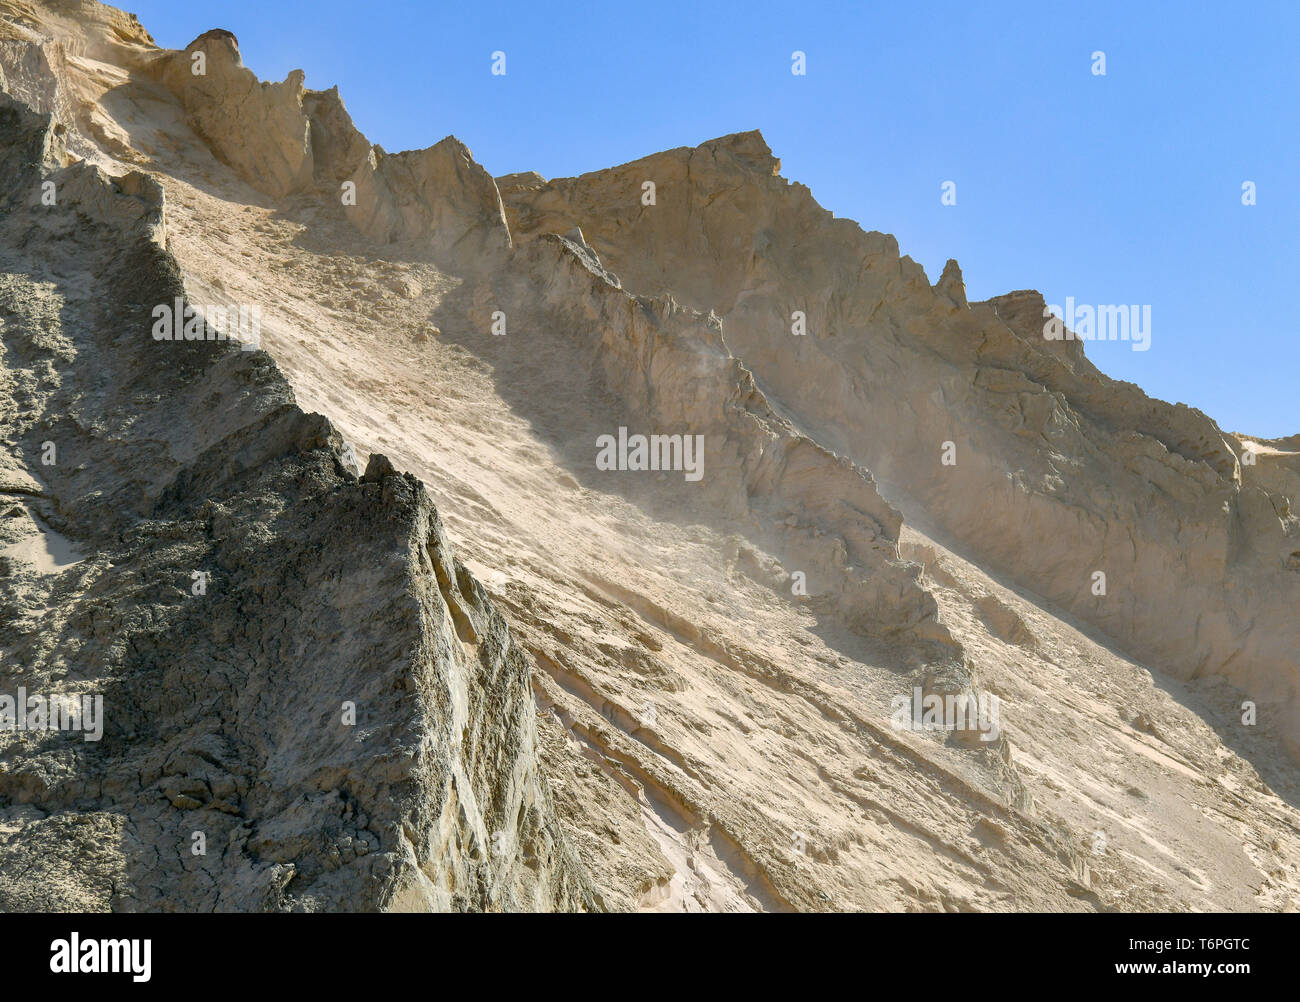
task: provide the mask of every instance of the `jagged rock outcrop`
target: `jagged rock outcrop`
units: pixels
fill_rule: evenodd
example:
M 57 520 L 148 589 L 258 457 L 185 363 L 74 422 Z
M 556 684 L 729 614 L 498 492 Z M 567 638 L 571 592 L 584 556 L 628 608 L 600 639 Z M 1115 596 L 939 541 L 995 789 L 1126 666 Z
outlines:
M 452 253 L 470 259 L 504 250 L 511 244 L 498 191 L 490 175 L 474 161 L 467 148 L 453 137 L 449 137 L 424 150 L 390 154 L 375 146 L 350 177 L 355 186 L 356 204 L 345 209 L 348 218 L 376 243 L 420 241 L 437 257 L 444 260 Z
M 484 591 L 458 561 L 423 485 L 375 455 L 360 481 L 341 462 L 342 441 L 325 418 L 303 412 L 269 357 L 226 340 L 160 341 L 151 336 L 152 309 L 187 296 L 179 268 L 166 251 L 161 186 L 140 174 L 114 180 L 84 163 L 59 169 L 58 137 L 50 120 L 0 97 L 0 143 L 7 200 L 0 231 L 5 266 L 0 301 L 7 370 L 0 417 L 12 467 L 8 537 L 67 540 L 81 555 L 63 574 L 33 571 L 6 559 L 0 586 L 0 691 L 103 696 L 102 738 L 85 742 L 61 733 L 0 733 L 0 909 L 568 909 L 594 907 L 593 895 L 559 828 L 537 760 L 528 665 Z M 53 179 L 61 198 L 56 211 L 34 204 L 42 179 Z
M 383 243 L 419 241 L 430 245 L 436 254 L 484 255 L 509 248 L 510 242 L 500 198 L 492 178 L 453 136 L 423 150 L 392 154 L 370 144 L 354 126 L 336 90 L 306 91 L 302 70 L 293 70 L 282 84 L 263 83 L 243 65 L 235 35 L 222 29 L 200 35 L 184 51 L 160 53 L 148 66 L 180 100 L 194 128 L 216 156 L 258 190 L 277 198 L 321 184 L 347 209 L 347 217 L 374 242 Z
M 653 433 L 701 436 L 702 450 L 700 483 L 681 487 L 701 495 L 689 501 L 780 553 L 788 565 L 803 570 L 810 597 L 828 596 L 848 623 L 871 634 L 937 644 L 934 660 L 962 660 L 961 650 L 938 620 L 938 607 L 919 580 L 920 566 L 902 561 L 897 550 L 902 518 L 878 493 L 869 473 L 802 436 L 772 408 L 743 364 L 730 354 L 718 319 L 679 306 L 670 298 L 650 300 L 629 296 L 586 249 L 565 238 L 532 242 L 521 256 L 520 271 L 547 277 L 544 287 L 522 285 L 499 297 L 506 313 L 574 339 L 574 359 L 591 358 L 598 367 L 600 385 L 619 399 L 624 420 Z
M 336 186 L 349 177 L 370 155 L 371 145 L 354 125 L 343 103 L 336 86 L 324 91 L 305 90 L 303 97 L 303 107 L 309 121 L 314 170 L 318 181 L 331 182 Z
M 1045 305 L 1036 293 L 1017 293 L 968 305 L 958 265 L 950 261 L 935 287 L 888 235 L 868 233 L 820 208 L 805 187 L 780 179 L 778 163 L 757 133 L 744 133 L 572 179 L 502 178 L 509 222 L 519 238 L 580 227 L 596 253 L 634 292 L 677 296 L 696 309 L 717 312 L 733 351 L 788 411 L 801 431 L 868 466 L 892 496 L 921 508 L 953 540 L 1017 581 L 1102 629 L 1128 650 L 1184 679 L 1219 673 L 1268 706 L 1270 723 L 1300 756 L 1300 625 L 1291 613 L 1300 584 L 1294 570 L 1300 530 L 1285 497 L 1242 482 L 1237 454 L 1213 421 L 1194 409 L 1151 400 L 1136 387 L 1107 378 L 1084 358 L 1081 341 L 1044 339 Z M 656 205 L 643 206 L 638 194 L 647 179 L 656 184 Z M 791 336 L 792 312 L 805 313 L 808 336 Z M 944 442 L 955 445 L 955 464 L 941 462 Z M 1096 572 L 1106 574 L 1106 594 L 1093 594 Z M 889 436 L 860 434 L 862 427 L 889 428 Z
M 22 30 L 21 26 L 6 22 L 0 38 L 0 67 L 0 85 L 6 93 L 38 112 L 49 114 L 65 129 L 73 120 L 73 108 L 67 89 L 66 51 L 60 42 L 44 39 L 34 33 Z
M 152 67 L 189 113 L 191 124 L 217 157 L 229 164 L 255 188 L 277 198 L 311 185 L 314 173 L 310 123 L 304 110 L 303 71 L 294 69 L 282 83 L 262 83 L 243 63 L 234 34 L 216 28 L 199 36 L 183 51 L 163 54 Z

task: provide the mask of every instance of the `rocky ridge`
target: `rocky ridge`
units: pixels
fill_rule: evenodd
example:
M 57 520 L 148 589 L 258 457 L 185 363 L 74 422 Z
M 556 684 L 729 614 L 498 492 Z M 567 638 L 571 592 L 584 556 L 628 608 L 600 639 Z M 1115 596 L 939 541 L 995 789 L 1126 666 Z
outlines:
M 13 496 L 51 499 L 10 529 L 17 545 L 56 532 L 79 550 L 69 565 L 9 567 L 0 688 L 95 684 L 113 709 L 102 745 L 13 738 L 0 759 L 0 873 L 60 859 L 11 891 L 4 907 L 369 909 L 1286 908 L 1296 903 L 1296 789 L 1278 747 L 1294 740 L 1296 665 L 1287 621 L 1295 449 L 1220 432 L 1208 418 L 1105 379 L 1072 343 L 1041 339 L 1041 296 L 1022 292 L 971 305 L 954 261 L 934 286 L 893 240 L 829 215 L 780 170 L 758 133 L 743 133 L 575 179 L 492 178 L 456 139 L 393 156 L 364 140 L 336 92 L 257 81 L 228 31 L 207 31 L 183 51 L 160 50 L 132 17 L 88 1 L 0 2 L 0 71 L 16 117 L 0 156 L 20 195 L 5 221 L 10 283 L 3 304 Z M 149 309 L 178 295 L 200 303 L 261 304 L 265 354 L 211 342 L 158 343 L 147 336 Z M 597 471 L 592 443 L 619 427 L 703 435 L 704 478 Z M 889 725 L 890 699 L 912 691 L 998 695 L 1005 709 L 1000 734 L 900 732 Z M 222 847 L 216 863 L 184 856 L 197 827 Z M 1260 701 L 1260 728 L 1233 726 L 1243 692 Z M 213 568 L 203 603 L 185 589 L 199 565 Z M 1092 570 L 1108 572 L 1110 603 L 1087 592 Z M 362 727 L 335 725 L 343 700 L 358 704 Z M 37 457 L 50 439 L 69 465 L 43 469 Z M 54 178 L 62 210 L 40 204 L 45 178 Z M 809 337 L 789 334 L 794 309 L 806 312 Z M 653 209 L 639 200 L 645 179 L 659 189 Z M 956 445 L 956 467 L 938 463 L 943 442 Z

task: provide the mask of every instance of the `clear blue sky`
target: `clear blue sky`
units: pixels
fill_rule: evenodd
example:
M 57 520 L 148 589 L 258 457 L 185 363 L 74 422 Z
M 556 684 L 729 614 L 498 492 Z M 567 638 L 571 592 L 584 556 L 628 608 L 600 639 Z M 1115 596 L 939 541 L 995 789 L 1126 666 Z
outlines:
M 1274 437 L 1299 432 L 1296 298 L 1300 265 L 1300 4 L 1277 2 L 1244 6 L 1134 2 L 962 4 L 767 2 L 716 4 L 662 0 L 653 4 L 340 2 L 124 0 L 161 45 L 180 48 L 209 27 L 235 32 L 246 63 L 264 79 L 282 80 L 291 68 L 304 68 L 308 88 L 338 86 L 359 129 L 390 151 L 423 147 L 454 133 L 493 175 L 533 169 L 548 177 L 573 175 L 737 131 L 760 128 L 790 179 L 806 183 L 823 206 L 868 228 L 891 232 L 934 281 L 948 256 L 960 260 L 971 299 L 1036 287 L 1052 302 L 1151 304 L 1152 349 L 1134 353 L 1126 343 L 1090 343 L 1087 352 L 1099 367 L 1164 399 L 1199 406 L 1227 429 Z M 940 205 L 941 182 L 957 182 L 957 206 Z M 807 53 L 807 76 L 791 74 L 792 51 Z M 489 73 L 494 50 L 506 52 L 506 76 Z M 1241 185 L 1256 182 L 1258 205 L 1242 206 Z M 1106 76 L 1093 76 L 1091 53 L 1105 51 Z

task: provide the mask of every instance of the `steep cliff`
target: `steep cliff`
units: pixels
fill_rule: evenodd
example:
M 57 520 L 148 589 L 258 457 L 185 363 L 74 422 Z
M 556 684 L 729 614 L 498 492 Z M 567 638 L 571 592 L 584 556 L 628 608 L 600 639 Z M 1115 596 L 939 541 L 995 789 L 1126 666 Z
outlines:
M 57 125 L 0 97 L 4 273 L 0 307 L 5 349 L 3 424 L 7 544 L 0 590 L 0 692 L 102 697 L 100 736 L 0 731 L 0 907 L 7 909 L 568 909 L 594 906 L 592 893 L 560 830 L 538 765 L 527 663 L 485 593 L 458 561 L 425 488 L 375 455 L 360 480 L 341 459 L 342 441 L 325 417 L 304 413 L 268 355 L 228 340 L 156 340 L 152 308 L 188 299 L 181 270 L 167 250 L 163 189 L 140 173 L 114 179 L 81 162 L 63 168 Z M 46 181 L 57 195 L 53 206 L 39 201 Z
M 965 552 L 1097 627 L 1132 654 L 1181 678 L 1223 675 L 1262 703 L 1293 753 L 1300 755 L 1300 627 L 1292 613 L 1300 587 L 1300 526 L 1283 492 L 1265 487 L 1284 454 L 1261 450 L 1243 477 L 1240 450 L 1206 415 L 1185 406 L 1165 404 L 1101 373 L 1084 357 L 1082 340 L 1047 340 L 1045 303 L 1037 293 L 1021 292 L 970 305 L 955 261 L 933 287 L 892 238 L 832 217 L 803 186 L 786 182 L 761 136 L 747 132 L 572 179 L 505 178 L 501 187 L 517 237 L 581 229 L 594 249 L 631 290 L 650 295 L 673 294 L 697 310 L 716 312 L 732 348 L 805 433 L 870 468 L 903 510 L 927 517 Z M 794 311 L 805 315 L 807 335 L 791 335 Z M 640 204 L 645 181 L 657 187 L 654 206 Z M 1105 573 L 1106 593 L 1096 595 L 1096 572 Z M 943 463 L 945 441 L 954 444 L 953 463 Z
M 1042 297 L 1027 291 L 970 304 L 955 261 L 932 283 L 892 238 L 834 218 L 788 181 L 759 134 L 743 133 L 572 179 L 491 175 L 454 136 L 421 150 L 387 154 L 354 125 L 337 90 L 259 81 L 228 30 L 207 31 L 183 50 L 159 49 L 134 18 L 87 0 L 0 0 L 0 168 L 4 173 L 0 499 L 0 692 L 102 693 L 103 739 L 0 732 L 0 907 L 120 909 L 1003 910 L 1295 908 L 1300 901 L 1300 784 L 1283 748 L 1297 739 L 1294 599 L 1296 442 L 1223 433 L 1204 414 L 1155 401 L 1095 370 L 1076 341 L 1043 339 Z M 157 309 L 181 297 L 238 340 L 155 340 Z M 935 696 L 995 709 L 993 717 L 927 728 L 897 705 Z

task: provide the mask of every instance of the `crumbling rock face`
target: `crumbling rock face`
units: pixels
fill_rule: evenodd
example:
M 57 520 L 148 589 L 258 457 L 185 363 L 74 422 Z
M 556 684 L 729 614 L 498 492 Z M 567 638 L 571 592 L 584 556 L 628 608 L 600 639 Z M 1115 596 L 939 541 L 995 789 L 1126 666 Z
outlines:
M 282 83 L 263 83 L 243 65 L 235 35 L 223 30 L 212 30 L 198 37 L 184 51 L 166 53 L 158 58 L 153 69 L 183 104 L 196 131 L 205 139 L 212 151 L 256 188 L 276 198 L 307 187 L 313 180 L 311 130 L 303 105 L 303 71 L 294 69 Z
M 482 589 L 458 561 L 423 485 L 375 455 L 360 481 L 340 461 L 342 441 L 325 418 L 303 413 L 269 357 L 227 341 L 157 341 L 151 335 L 151 309 L 186 295 L 176 263 L 166 252 L 161 187 L 138 174 L 113 181 L 83 164 L 59 170 L 52 122 L 6 101 L 0 109 L 3 191 L 13 193 L 0 224 L 5 258 L 0 313 L 6 354 L 1 436 L 8 446 L 6 495 L 22 515 L 18 538 L 66 539 L 84 557 L 46 574 L 5 561 L 0 587 L 0 692 L 103 695 L 102 740 L 55 733 L 0 733 L 0 907 L 173 910 L 574 909 L 593 906 L 592 894 L 555 820 L 545 781 L 538 773 L 528 665 Z M 51 214 L 34 203 L 43 178 L 55 180 L 65 211 Z
M 63 43 L 73 55 L 105 60 L 132 66 L 139 66 L 139 57 L 157 51 L 156 44 L 135 15 L 93 0 L 3 0 L 4 23 L 0 30 L 0 37 L 18 34 L 29 39 L 56 39 Z
M 1018 293 L 968 305 L 959 267 L 951 260 L 934 287 L 887 235 L 868 233 L 818 207 L 807 189 L 776 176 L 779 165 L 756 132 L 651 156 L 610 170 L 547 182 L 521 175 L 500 179 L 508 219 L 518 239 L 580 227 L 595 253 L 635 293 L 678 296 L 691 307 L 719 315 L 730 347 L 805 434 L 868 466 L 905 511 L 922 510 L 969 552 L 1105 632 L 1132 653 L 1185 679 L 1220 673 L 1269 707 L 1268 718 L 1300 755 L 1300 624 L 1292 613 L 1300 583 L 1292 565 L 1300 530 L 1285 498 L 1243 482 L 1237 454 L 1222 431 L 1198 410 L 1149 399 L 1138 387 L 1106 378 L 1084 358 L 1081 341 L 1044 339 L 1045 305 L 1038 293 Z M 791 336 L 793 311 L 805 313 L 808 336 Z M 646 179 L 656 184 L 656 205 L 644 206 L 639 196 Z M 940 462 L 945 441 L 955 446 L 955 465 Z M 1106 574 L 1106 594 L 1094 594 L 1095 573 Z M 888 429 L 888 434 L 861 434 L 861 428 Z
M 524 287 L 500 297 L 511 316 L 529 315 L 531 302 L 543 303 L 546 327 L 576 339 L 574 357 L 595 359 L 601 385 L 618 399 L 626 419 L 658 432 L 702 436 L 705 471 L 695 501 L 726 524 L 739 526 L 805 573 L 811 596 L 827 595 L 847 622 L 869 634 L 937 644 L 934 659 L 962 661 L 961 649 L 939 621 L 937 605 L 919 581 L 920 567 L 903 562 L 897 552 L 901 515 L 878 494 L 870 474 L 798 433 L 789 422 L 773 410 L 744 365 L 730 354 L 718 319 L 681 307 L 670 298 L 651 300 L 627 295 L 587 248 L 568 239 L 554 238 L 530 243 L 522 253 L 521 271 L 548 276 L 543 289 Z
M 336 91 L 257 82 L 228 31 L 209 31 L 180 53 L 159 49 L 133 18 L 86 0 L 0 0 L 0 85 L 46 115 L 0 109 L 0 416 L 0 691 L 102 692 L 104 739 L 0 732 L 0 908 L 754 910 L 1271 909 L 1300 905 L 1300 789 L 1278 751 L 1295 654 L 1279 614 L 1278 567 L 1300 567 L 1288 499 L 1300 484 L 1299 443 L 1224 434 L 1206 417 L 1102 377 L 1074 341 L 1044 341 L 1041 296 L 1025 291 L 971 304 L 956 261 L 933 284 L 892 238 L 834 218 L 788 181 L 759 133 L 743 133 L 574 179 L 489 175 L 458 140 L 391 155 L 364 139 Z M 182 297 L 223 307 L 260 306 L 262 353 L 223 341 L 154 340 L 154 308 Z M 602 466 L 598 442 L 623 433 L 700 439 L 700 474 Z M 998 698 L 1001 722 L 935 729 L 900 724 L 897 705 L 919 696 Z M 1262 699 L 1260 727 L 1240 727 L 1240 685 Z M 1088 590 L 1093 569 L 1108 573 L 1110 603 Z M 1130 657 L 1172 658 L 1164 677 Z
M 325 91 L 305 90 L 303 97 L 303 107 L 310 124 L 310 136 L 314 169 L 318 181 L 331 182 L 336 186 L 350 176 L 370 155 L 371 147 L 365 137 L 355 127 L 335 86 Z
M 376 145 L 351 176 L 355 185 L 356 205 L 345 210 L 348 218 L 374 242 L 422 241 L 436 258 L 446 260 L 451 253 L 471 259 L 507 249 L 511 244 L 498 191 L 490 175 L 474 161 L 467 148 L 452 136 L 423 150 L 388 155 Z
M 214 154 L 257 190 L 276 198 L 319 186 L 347 210 L 347 218 L 370 239 L 379 243 L 421 241 L 442 259 L 450 252 L 479 257 L 509 248 L 510 238 L 496 184 L 459 141 L 452 136 L 427 149 L 390 155 L 369 143 L 354 126 L 337 91 L 305 91 L 302 70 L 294 70 L 282 84 L 262 83 L 242 62 L 234 34 L 215 29 L 198 37 L 183 51 L 158 53 L 147 66 L 180 99 L 194 128 Z
M 61 42 L 39 38 L 7 23 L 9 30 L 0 39 L 0 89 L 34 110 L 51 115 L 64 129 L 72 123 L 74 114 L 67 86 L 66 52 Z

